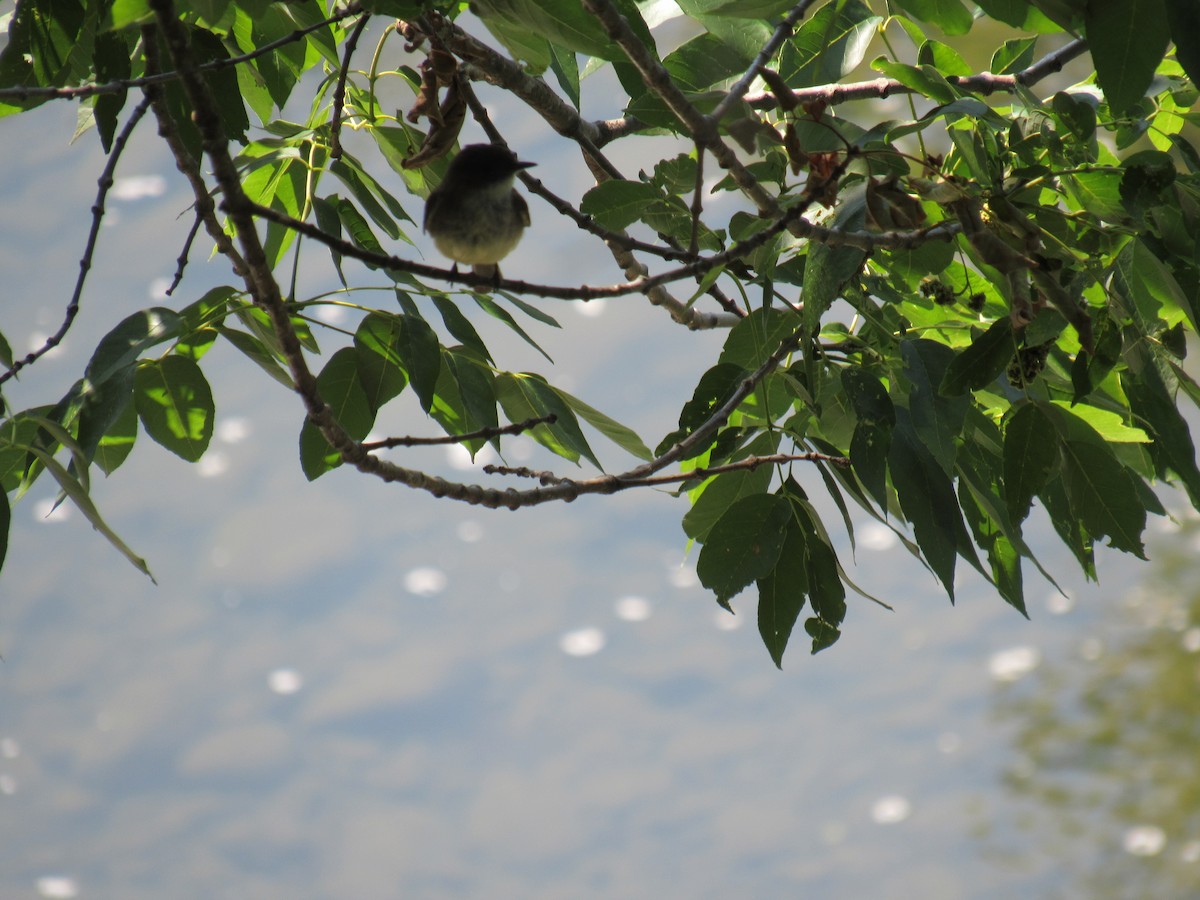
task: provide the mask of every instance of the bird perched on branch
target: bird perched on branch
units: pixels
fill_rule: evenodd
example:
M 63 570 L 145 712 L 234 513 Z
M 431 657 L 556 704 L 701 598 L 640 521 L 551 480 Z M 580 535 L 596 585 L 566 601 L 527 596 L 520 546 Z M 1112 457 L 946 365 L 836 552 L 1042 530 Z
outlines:
M 464 147 L 451 162 L 444 179 L 431 193 L 425 207 L 423 229 L 432 236 L 439 251 L 454 262 L 455 272 L 459 263 L 471 265 L 475 274 L 499 281 L 499 262 L 515 248 L 530 220 L 527 203 L 514 187 L 514 179 L 517 173 L 536 164 L 519 160 L 507 147 L 491 144 L 475 144 Z

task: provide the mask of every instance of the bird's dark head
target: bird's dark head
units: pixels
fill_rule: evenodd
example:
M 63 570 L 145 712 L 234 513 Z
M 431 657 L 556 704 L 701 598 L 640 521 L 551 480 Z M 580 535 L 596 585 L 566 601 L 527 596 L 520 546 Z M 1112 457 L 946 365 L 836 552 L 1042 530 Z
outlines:
M 520 161 L 512 151 L 505 147 L 493 144 L 473 144 L 462 148 L 461 152 L 451 161 L 445 180 L 464 185 L 490 185 L 510 179 L 519 171 L 535 165 L 531 162 Z

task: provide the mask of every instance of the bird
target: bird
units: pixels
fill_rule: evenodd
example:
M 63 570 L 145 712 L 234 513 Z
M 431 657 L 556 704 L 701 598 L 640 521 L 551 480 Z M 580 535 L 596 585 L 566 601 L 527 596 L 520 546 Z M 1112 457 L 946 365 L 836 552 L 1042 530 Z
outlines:
M 514 187 L 514 180 L 517 173 L 536 164 L 521 160 L 507 147 L 496 144 L 473 144 L 463 147 L 451 162 L 443 180 L 429 195 L 424 211 L 423 230 L 431 235 L 438 251 L 454 262 L 452 271 L 456 273 L 458 263 L 471 265 L 474 273 L 498 283 L 500 276 L 498 263 L 516 247 L 531 221 L 527 203 Z

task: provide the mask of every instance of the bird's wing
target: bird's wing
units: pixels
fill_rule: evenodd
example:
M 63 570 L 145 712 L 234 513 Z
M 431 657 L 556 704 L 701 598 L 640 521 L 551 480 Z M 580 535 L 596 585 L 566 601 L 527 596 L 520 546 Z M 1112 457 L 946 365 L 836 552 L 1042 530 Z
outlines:
M 513 205 L 520 221 L 525 228 L 531 226 L 531 220 L 527 203 L 521 194 L 514 189 L 513 194 Z
M 432 214 L 442 198 L 441 194 L 435 190 L 428 197 L 425 205 L 422 226 L 422 231 L 427 231 L 429 222 Z

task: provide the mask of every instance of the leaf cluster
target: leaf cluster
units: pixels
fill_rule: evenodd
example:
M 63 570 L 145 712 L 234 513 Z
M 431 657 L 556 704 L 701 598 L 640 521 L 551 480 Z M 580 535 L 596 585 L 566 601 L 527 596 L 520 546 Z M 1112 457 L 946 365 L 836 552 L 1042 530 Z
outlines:
M 74 386 L 56 402 L 8 414 L 0 429 L 1 526 L 8 533 L 8 503 L 46 472 L 123 554 L 145 568 L 90 502 L 89 471 L 115 472 L 141 433 L 189 462 L 202 458 L 213 432 L 216 408 L 204 371 L 207 353 L 221 341 L 298 395 L 299 464 L 311 480 L 341 465 L 444 497 L 508 507 L 671 483 L 690 499 L 682 530 L 698 546 L 697 573 L 722 606 L 755 587 L 760 635 L 777 666 L 800 620 L 815 652 L 837 641 L 853 585 L 839 557 L 863 515 L 890 527 L 953 599 L 961 560 L 1024 615 L 1024 564 L 1045 572 L 1024 532 L 1036 508 L 1092 579 L 1097 541 L 1141 558 L 1147 515 L 1167 513 L 1153 487 L 1170 480 L 1200 509 L 1200 475 L 1183 405 L 1200 397 L 1184 358 L 1200 318 L 1200 152 L 1196 145 L 1200 20 L 1188 0 L 826 0 L 681 0 L 676 4 L 619 0 L 479 0 L 470 6 L 488 34 L 465 30 L 464 5 L 380 0 L 351 5 L 255 0 L 31 0 L 9 17 L 0 64 L 0 117 L 64 98 L 79 102 L 80 130 L 93 129 L 114 163 L 146 107 L 194 192 L 196 222 L 241 281 L 184 304 L 150 308 L 112 326 Z M 579 198 L 557 198 L 531 177 L 524 184 L 580 230 L 581 247 L 612 253 L 624 280 L 605 286 L 489 282 L 412 260 L 420 203 L 439 184 L 467 113 L 502 141 L 471 81 L 500 85 L 579 151 L 596 184 Z M 640 292 L 685 327 L 729 329 L 723 348 L 652 452 L 634 432 L 537 373 L 504 369 L 484 340 L 497 324 L 538 350 L 537 329 L 560 325 L 528 298 L 587 299 Z M 539 477 L 539 487 L 454 484 L 379 457 L 379 450 L 458 442 L 473 455 L 520 432 L 596 477 L 497 468 L 497 478 Z M 384 407 L 410 401 L 443 433 L 364 443 Z M 604 151 L 609 142 L 677 139 L 634 173 L 622 173 Z M 623 94 L 621 119 L 591 119 L 590 78 L 607 69 Z M 605 475 L 588 435 L 597 431 L 631 457 L 630 469 Z M 305 284 L 301 255 L 327 258 L 335 292 Z M 655 39 L 665 17 L 686 39 L 664 53 Z M 17 360 L 0 337 L 6 381 L 41 355 Z M 331 305 L 355 317 L 349 329 L 320 313 Z M 730 216 L 714 200 L 730 192 L 745 202 Z M 835 538 L 822 520 L 832 512 L 848 536 Z M 176 285 L 187 295 L 188 240 Z M 61 330 L 69 328 L 83 291 L 82 277 Z M 126 115 L 138 91 L 146 106 Z

